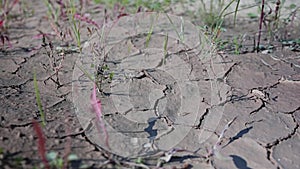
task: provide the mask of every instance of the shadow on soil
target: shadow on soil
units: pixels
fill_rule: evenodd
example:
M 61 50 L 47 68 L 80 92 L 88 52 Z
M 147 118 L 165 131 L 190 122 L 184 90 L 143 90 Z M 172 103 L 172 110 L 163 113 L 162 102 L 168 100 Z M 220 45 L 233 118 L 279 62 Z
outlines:
M 232 157 L 234 164 L 238 169 L 252 169 L 247 166 L 247 161 L 242 158 L 242 157 L 235 155 L 230 155 L 230 157 Z

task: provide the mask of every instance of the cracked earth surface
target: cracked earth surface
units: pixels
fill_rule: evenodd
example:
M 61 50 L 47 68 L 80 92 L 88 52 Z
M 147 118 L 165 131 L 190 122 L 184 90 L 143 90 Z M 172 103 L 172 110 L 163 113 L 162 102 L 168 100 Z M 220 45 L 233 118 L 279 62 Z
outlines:
M 178 145 L 173 146 L 195 151 L 200 148 L 199 153 L 206 154 L 205 148 L 210 148 L 217 140 L 225 125 L 236 116 L 237 118 L 225 134 L 220 153 L 230 159 L 222 160 L 214 157 L 209 164 L 204 160 L 183 154 L 177 156 L 163 167 L 169 168 L 173 166 L 191 168 L 290 168 L 300 168 L 298 157 L 300 153 L 300 134 L 299 130 L 300 116 L 300 53 L 282 49 L 268 54 L 252 53 L 240 55 L 231 55 L 223 54 L 222 61 L 214 63 L 223 65 L 217 76 L 220 82 L 217 89 L 220 93 L 220 105 L 211 105 L 210 84 L 210 80 L 207 75 L 210 70 L 206 62 L 193 55 L 188 60 L 184 53 L 178 56 L 179 60 L 173 59 L 169 62 L 179 63 L 182 59 L 188 66 L 184 68 L 194 75 L 182 81 L 195 82 L 199 87 L 199 99 L 189 100 L 187 104 L 198 104 L 198 114 L 190 121 L 184 119 L 177 121 L 181 114 L 185 118 L 194 112 L 188 108 L 178 116 L 172 116 L 156 121 L 157 129 L 164 129 L 168 127 L 167 120 L 184 123 L 189 130 Z M 33 72 L 36 71 L 43 107 L 46 114 L 47 125 L 43 130 L 47 139 L 46 149 L 58 152 L 63 156 L 66 147 L 70 147 L 72 152 L 79 156 L 80 162 L 86 164 L 92 168 L 100 168 L 108 157 L 95 144 L 90 131 L 86 131 L 76 113 L 73 103 L 72 90 L 72 80 L 74 66 L 78 58 L 78 52 L 66 52 L 63 59 L 63 66 L 58 72 L 58 76 L 52 76 L 54 72 L 51 65 L 53 58 L 46 56 L 50 49 L 41 47 L 43 39 L 33 39 L 40 29 L 44 32 L 53 32 L 44 17 L 46 12 L 41 8 L 37 8 L 34 15 L 17 22 L 10 29 L 10 36 L 13 47 L 2 49 L 0 55 L 0 112 L 0 146 L 5 153 L 0 157 L 0 168 L 31 168 L 42 163 L 38 151 L 37 140 L 32 125 L 32 119 L 39 119 L 39 113 L 33 85 Z M 152 116 L 142 116 L 145 112 L 150 111 L 157 113 L 154 109 L 163 107 L 163 102 L 172 102 L 169 110 L 176 109 L 177 99 L 176 90 L 188 93 L 188 91 L 179 90 L 180 86 L 166 86 L 174 81 L 174 76 L 168 76 L 160 72 L 145 72 L 130 81 L 132 97 L 133 107 L 140 118 L 133 117 L 131 107 L 123 107 L 126 111 L 119 113 L 126 114 L 129 119 L 144 122 L 146 126 L 139 126 L 138 130 L 144 130 L 145 134 L 139 137 L 149 138 L 153 133 L 154 126 L 147 128 L 148 123 Z M 163 38 L 153 36 L 154 40 L 148 45 L 153 48 L 158 44 L 163 44 Z M 111 112 L 112 107 L 104 106 L 104 116 L 109 120 L 113 120 Z M 166 140 L 161 139 L 161 145 L 167 149 L 172 139 Z M 155 66 L 159 65 L 161 60 L 155 55 L 151 63 Z M 59 50 L 55 50 L 54 56 L 58 61 L 62 61 Z M 124 87 L 116 84 L 112 91 L 123 91 Z M 63 46 L 60 41 L 53 39 L 53 46 Z M 145 93 L 149 94 L 149 100 L 142 100 Z M 124 46 L 122 41 L 113 52 Z M 139 48 L 140 43 L 133 40 L 135 47 Z M 117 61 L 112 52 L 110 61 Z M 123 103 L 125 98 L 119 97 L 119 104 Z M 36 1 L 36 6 L 43 6 L 42 2 Z M 206 139 L 202 142 L 198 140 L 200 136 Z M 135 127 L 130 126 L 124 130 L 130 130 Z M 84 32 L 82 39 L 88 39 Z M 116 64 L 115 70 L 119 69 L 120 65 Z M 20 164 L 15 164 L 21 156 Z M 155 164 L 155 159 L 148 164 Z M 104 103 L 109 100 L 102 98 Z M 146 51 L 151 54 L 155 51 Z M 110 165 L 106 168 L 115 168 Z M 91 9 L 87 5 L 86 10 Z M 187 132 L 183 129 L 179 132 Z M 215 121 L 219 123 L 210 124 Z M 102 16 L 100 11 L 98 15 Z

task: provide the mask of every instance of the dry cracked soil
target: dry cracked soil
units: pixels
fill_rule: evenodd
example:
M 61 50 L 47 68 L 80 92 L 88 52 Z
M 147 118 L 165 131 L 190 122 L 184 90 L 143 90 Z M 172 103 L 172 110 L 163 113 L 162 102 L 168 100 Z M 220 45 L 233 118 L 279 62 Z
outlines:
M 189 25 L 185 31 L 191 34 L 187 37 L 189 42 L 181 45 L 172 28 L 167 44 L 168 48 L 164 49 L 165 37 L 163 28 L 154 29 L 150 42 L 146 45 L 148 36 L 142 31 L 134 36 L 126 34 L 126 30 L 130 29 L 126 22 L 126 16 L 121 18 L 111 31 L 111 39 L 104 62 L 114 74 L 113 78 L 105 77 L 101 84 L 102 94 L 98 93 L 102 103 L 103 119 L 110 125 L 107 129 L 110 136 L 110 150 L 97 134 L 94 117 L 90 112 L 89 102 L 92 86 L 89 80 L 80 68 L 87 68 L 94 58 L 80 55 L 71 37 L 67 21 L 61 21 L 55 27 L 47 18 L 47 9 L 42 1 L 28 2 L 28 9 L 33 8 L 34 12 L 27 16 L 17 15 L 10 21 L 8 30 L 11 47 L 3 45 L 0 52 L 0 149 L 0 168 L 40 168 L 42 161 L 37 142 L 37 138 L 31 121 L 35 119 L 40 122 L 40 113 L 37 105 L 33 77 L 35 71 L 43 109 L 46 115 L 46 126 L 42 128 L 46 142 L 47 152 L 55 151 L 62 157 L 70 152 L 77 155 L 78 159 L 71 162 L 69 168 L 85 167 L 90 168 L 132 168 L 136 166 L 154 168 L 159 158 L 164 156 L 163 152 L 157 150 L 184 149 L 183 153 L 176 153 L 161 168 L 189 168 L 246 169 L 254 168 L 264 169 L 280 168 L 293 169 L 300 168 L 299 156 L 300 152 L 300 59 L 299 46 L 282 46 L 256 53 L 251 50 L 251 38 L 242 42 L 241 54 L 235 55 L 230 47 L 215 53 L 213 57 L 198 58 L 198 52 L 190 49 L 196 45 L 193 27 Z M 227 31 L 222 36 L 226 38 L 245 31 L 251 36 L 257 29 L 257 22 L 239 17 L 239 28 L 233 28 L 227 23 Z M 87 3 L 82 10 L 90 12 L 96 23 L 101 23 L 107 14 L 118 15 L 112 12 L 105 13 L 103 8 Z M 84 54 L 91 55 L 87 44 L 95 41 L 90 39 L 88 27 L 92 27 L 90 23 L 82 21 L 81 36 Z M 210 151 L 217 141 L 225 127 L 232 119 L 235 119 L 223 136 L 217 152 L 211 155 Z M 148 15 L 139 14 L 142 23 L 139 28 L 144 27 L 148 30 L 151 26 L 151 18 L 147 20 Z M 130 160 L 131 157 L 144 157 L 143 161 Z M 149 147 L 154 149 L 146 151 L 146 156 L 140 152 Z M 160 18 L 161 23 L 167 23 L 168 19 L 163 15 L 164 21 Z M 299 32 L 291 32 L 292 36 L 299 36 Z M 42 38 L 41 34 L 45 34 L 46 40 Z M 199 17 L 194 23 L 201 22 Z M 61 39 L 57 37 L 62 31 Z

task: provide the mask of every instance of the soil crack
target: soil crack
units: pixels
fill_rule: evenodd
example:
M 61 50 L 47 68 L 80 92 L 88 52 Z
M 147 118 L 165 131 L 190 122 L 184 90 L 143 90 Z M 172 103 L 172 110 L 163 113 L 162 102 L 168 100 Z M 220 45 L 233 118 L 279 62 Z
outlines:
M 206 108 L 206 109 L 203 115 L 200 117 L 199 122 L 196 126 L 195 124 L 195 129 L 200 129 L 203 123 L 205 118 L 209 113 L 209 108 Z
M 1 127 L 5 128 L 9 128 L 13 130 L 14 129 L 20 127 L 27 127 L 32 125 L 32 124 L 31 120 L 30 122 L 28 122 L 17 124 L 13 123 L 6 125 L 1 125 Z M 47 119 L 46 122 L 51 122 L 55 120 L 56 119 Z M 43 121 L 41 120 L 37 120 L 38 123 L 40 123 Z
M 262 109 L 266 107 L 265 105 L 265 101 L 261 99 L 260 98 L 261 104 L 262 105 L 258 108 L 250 112 L 249 115 L 252 115 L 258 112 Z
M 217 80 L 221 81 L 226 83 L 226 80 L 230 72 L 232 72 L 234 67 L 238 66 L 241 62 L 235 62 L 234 64 L 229 67 L 229 68 L 224 74 L 222 78 L 218 78 Z
M 293 119 L 293 122 L 296 124 L 291 133 L 290 133 L 285 137 L 277 139 L 273 142 L 272 143 L 268 143 L 265 147 L 268 149 L 270 149 L 274 147 L 275 146 L 279 145 L 280 143 L 285 141 L 291 138 L 296 134 L 299 127 L 299 125 L 296 120 L 294 116 L 295 115 L 291 115 Z

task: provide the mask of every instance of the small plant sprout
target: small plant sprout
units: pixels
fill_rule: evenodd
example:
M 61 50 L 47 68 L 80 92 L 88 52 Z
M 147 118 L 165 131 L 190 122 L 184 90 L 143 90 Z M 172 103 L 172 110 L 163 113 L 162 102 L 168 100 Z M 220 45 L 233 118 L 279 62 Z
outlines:
M 258 18 L 258 15 L 255 13 L 247 13 L 247 15 L 250 19 L 254 19 Z
M 209 9 L 204 1 L 205 0 L 201 0 L 201 8 L 199 9 L 200 13 L 200 14 L 204 19 L 204 24 L 206 24 L 210 29 L 211 27 L 211 32 L 212 36 L 211 37 L 213 41 L 216 41 L 219 36 L 221 31 L 221 27 L 223 24 L 224 19 L 226 16 L 231 14 L 234 13 L 234 23 L 235 25 L 238 9 L 240 4 L 240 0 L 231 0 L 226 6 L 225 1 L 226 0 L 210 0 Z M 235 11 L 226 13 L 228 11 L 229 7 L 231 7 L 234 2 L 236 2 Z
M 174 30 L 176 33 L 180 41 L 183 42 L 184 38 L 183 40 L 183 32 L 184 34 L 183 30 L 184 31 L 183 21 L 182 19 L 181 26 L 181 32 L 178 32 L 178 31 L 172 20 L 168 14 L 166 13 L 165 13 Z
M 108 79 L 109 79 L 111 82 L 114 76 L 114 72 L 110 72 L 107 74 L 105 73 L 108 73 L 104 71 L 110 70 L 109 69 L 109 67 L 105 65 L 99 66 L 96 74 L 94 75 L 93 75 L 88 72 L 83 68 L 80 65 L 76 64 L 76 65 L 84 74 L 90 81 L 95 82 L 96 85 L 98 90 L 101 91 L 102 91 L 101 85 L 103 81 L 103 80 Z
M 149 44 L 153 31 L 154 27 L 154 23 L 157 21 L 159 13 L 157 13 L 156 18 L 157 19 L 152 18 L 151 25 L 150 26 L 150 30 L 148 32 L 146 39 L 146 46 L 145 44 L 146 48 L 147 48 Z
M 256 48 L 258 53 L 259 50 L 260 42 L 262 30 L 262 26 L 264 18 L 264 12 L 265 0 L 262 0 L 261 3 L 261 11 L 259 25 L 258 39 Z
M 33 79 L 35 92 L 36 98 L 36 100 L 40 114 L 42 122 L 42 125 L 45 126 L 46 124 L 45 114 L 43 110 L 41 101 L 40 94 L 37 81 L 36 72 L 34 69 L 34 77 Z
M 45 145 L 46 141 L 43 134 L 42 129 L 37 121 L 33 120 L 32 122 L 33 126 L 33 128 L 37 136 L 38 140 L 37 142 L 38 146 L 38 150 L 45 168 L 47 169 L 51 169 L 50 168 L 48 161 L 46 157 L 46 149 Z
M 46 5 L 48 10 L 47 13 L 48 17 L 53 19 L 54 23 L 57 24 L 58 24 L 58 19 L 60 14 L 60 10 L 57 8 L 55 8 L 54 4 L 49 0 L 43 0 L 45 5 Z
M 55 48 L 50 40 L 47 44 L 46 41 L 46 37 L 48 37 L 44 34 L 42 34 L 43 40 L 43 42 L 42 47 L 44 48 L 49 59 L 49 65 L 52 71 L 54 71 L 43 81 L 45 82 L 49 80 L 50 80 L 56 84 L 58 89 L 61 86 L 60 80 L 58 72 L 61 70 L 63 66 L 63 62 L 65 57 L 65 50 L 62 48 L 57 48 L 57 51 L 53 49 Z M 49 70 L 49 67 L 45 65 L 43 68 L 47 71 Z
M 80 53 L 82 50 L 81 45 L 81 41 L 80 26 L 80 22 L 77 23 L 75 18 L 76 14 L 76 9 L 74 0 L 70 0 L 69 14 L 69 19 L 71 23 L 72 27 L 72 30 L 75 37 L 75 39 L 77 43 L 77 48 L 78 46 Z
M 111 82 L 114 76 L 114 72 L 110 72 L 109 75 L 109 79 Z
M 51 168 L 60 169 L 66 168 L 67 166 L 63 164 L 67 164 L 67 162 L 74 161 L 79 159 L 77 155 L 75 154 L 69 154 L 66 159 L 63 158 L 59 156 L 57 152 L 51 151 L 46 155 L 48 162 L 49 160 L 49 166 L 50 164 Z
M 47 156 L 47 160 L 48 160 L 51 167 L 52 167 L 59 168 L 57 169 L 63 168 L 63 159 L 58 157 L 58 153 L 57 153 L 53 151 L 52 151 L 48 153 L 47 152 L 46 158 Z
M 240 37 L 236 36 L 233 38 L 234 48 L 234 54 L 240 54 L 240 45 L 241 47 L 239 40 L 238 42 L 238 38 Z
M 260 11 L 260 15 L 258 31 L 257 44 L 255 44 L 256 51 L 258 52 L 261 50 L 270 49 L 274 47 L 271 43 L 275 40 L 282 42 L 289 38 L 287 36 L 288 29 L 298 29 L 293 27 L 294 20 L 296 17 L 296 12 L 299 11 L 300 7 L 296 8 L 298 7 L 294 4 L 291 4 L 290 7 L 286 7 L 285 9 L 287 10 L 291 10 L 290 15 L 289 13 L 287 17 L 283 18 L 282 18 L 281 14 L 281 10 L 283 9 L 285 1 L 284 1 L 277 0 L 270 3 L 275 3 L 274 5 L 274 9 L 269 5 L 267 1 L 263 0 L 261 2 L 261 6 L 259 7 Z M 261 37 L 263 32 L 266 32 L 268 43 L 268 47 L 261 45 Z M 276 34 L 281 32 L 284 32 L 283 36 L 281 35 Z M 265 27 L 265 31 L 263 30 L 263 26 Z
M 230 1 L 227 5 L 226 5 L 224 9 L 223 8 L 218 16 L 218 18 L 215 22 L 215 28 L 213 32 L 214 32 L 213 35 L 213 40 L 217 39 L 219 36 L 224 19 L 227 15 L 232 14 L 230 13 L 225 13 L 228 9 L 235 1 L 235 0 Z M 236 9 L 235 7 L 234 16 L 234 20 L 235 20 L 236 20 L 236 17 L 239 5 L 240 0 L 237 0 Z M 235 21 L 234 22 L 235 23 L 237 21 Z M 224 3 L 223 1 L 222 3 Z
M 41 157 L 43 165 L 43 168 L 48 169 L 53 168 L 58 169 L 62 169 L 67 168 L 69 162 L 76 160 L 78 160 L 78 159 L 77 155 L 73 154 L 66 154 L 66 158 L 62 158 L 58 156 L 58 153 L 51 151 L 47 153 L 46 148 L 46 140 L 44 135 L 42 129 L 39 124 L 36 120 L 33 120 L 32 122 L 33 128 L 37 137 L 38 152 Z M 83 164 L 79 167 L 83 167 L 84 166 Z
M 109 142 L 109 138 L 107 130 L 106 130 L 104 122 L 102 118 L 102 108 L 101 101 L 97 99 L 96 85 L 95 83 L 93 89 L 91 96 L 91 103 L 93 110 L 96 115 L 96 121 L 97 121 L 96 125 L 100 135 L 101 131 L 103 132 L 106 146 L 110 149 Z
M 10 19 L 9 14 L 16 5 L 17 4 L 19 3 L 19 0 L 1 0 L 0 3 L 0 39 L 3 46 L 5 45 L 5 42 L 7 42 L 9 48 L 10 47 L 11 49 L 12 45 L 10 42 L 9 35 L 8 37 L 7 31 L 9 19 Z
M 182 40 L 183 42 L 184 40 L 184 21 L 183 17 L 180 17 L 181 21 L 180 26 L 180 37 Z
M 97 69 L 96 76 L 95 74 L 96 79 L 95 77 L 95 82 L 98 88 L 98 90 L 102 92 L 102 85 L 103 81 L 109 79 L 109 83 L 110 82 L 112 81 L 114 76 L 114 72 L 109 72 L 109 68 L 108 65 L 107 65 L 103 63 L 104 64 L 99 65 Z
M 9 14 L 14 7 L 15 6 L 19 3 L 19 0 L 0 0 L 0 28 L 6 28 L 8 26 L 7 23 L 9 18 Z
M 165 37 L 164 42 L 164 54 L 163 58 L 164 56 L 163 60 L 163 64 L 166 64 L 166 58 L 168 54 L 167 48 L 168 48 L 167 44 L 168 46 L 168 33 Z

